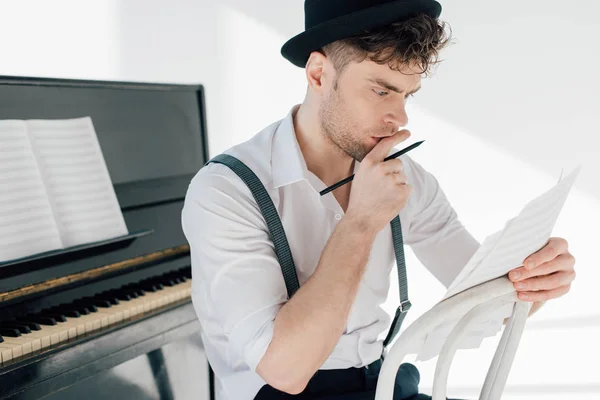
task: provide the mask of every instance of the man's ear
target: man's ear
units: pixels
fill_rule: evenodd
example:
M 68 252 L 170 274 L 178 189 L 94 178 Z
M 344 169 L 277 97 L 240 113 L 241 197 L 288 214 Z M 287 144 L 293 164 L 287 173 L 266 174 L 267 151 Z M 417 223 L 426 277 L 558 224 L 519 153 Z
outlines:
M 314 91 L 320 93 L 324 91 L 323 87 L 326 82 L 332 78 L 329 76 L 328 61 L 327 57 L 321 51 L 313 51 L 310 55 L 305 68 L 306 77 L 309 87 Z

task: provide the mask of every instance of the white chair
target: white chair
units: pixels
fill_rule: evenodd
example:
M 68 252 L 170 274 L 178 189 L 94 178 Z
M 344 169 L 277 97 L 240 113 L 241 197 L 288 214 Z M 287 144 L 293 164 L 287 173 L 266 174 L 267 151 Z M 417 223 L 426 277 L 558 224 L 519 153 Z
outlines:
M 506 277 L 501 277 L 466 290 L 437 304 L 411 324 L 397 339 L 390 349 L 383 363 L 378 381 L 375 400 L 392 400 L 396 374 L 407 353 L 433 329 L 440 323 L 459 320 L 444 344 L 439 356 L 434 377 L 432 400 L 445 400 L 449 372 L 452 360 L 457 350 L 461 335 L 465 333 L 470 324 L 480 316 L 509 303 L 514 303 L 513 313 L 506 325 L 487 374 L 479 399 L 484 400 L 495 400 L 500 399 L 522 335 L 531 304 L 518 299 L 513 283 Z

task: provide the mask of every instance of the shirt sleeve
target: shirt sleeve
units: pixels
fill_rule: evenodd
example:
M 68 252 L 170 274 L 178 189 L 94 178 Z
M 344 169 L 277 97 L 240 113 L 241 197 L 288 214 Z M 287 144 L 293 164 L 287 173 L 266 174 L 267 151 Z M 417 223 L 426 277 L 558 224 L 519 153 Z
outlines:
M 435 177 L 415 161 L 407 157 L 406 161 L 411 169 L 414 189 L 411 196 L 415 196 L 409 224 L 408 236 L 405 240 L 406 244 L 410 245 L 416 256 L 431 273 L 447 288 L 476 251 L 480 245 L 477 241 L 462 224 Z
M 206 291 L 202 297 L 215 312 L 217 321 L 233 350 L 242 357 L 253 372 L 266 351 L 272 338 L 275 318 L 279 310 L 287 300 L 287 293 L 282 273 L 274 251 L 274 246 L 269 237 L 265 221 L 250 191 L 240 178 L 227 167 L 219 164 L 209 164 L 198 173 L 189 185 L 182 213 L 182 227 L 190 246 L 193 278 L 203 281 L 198 287 Z

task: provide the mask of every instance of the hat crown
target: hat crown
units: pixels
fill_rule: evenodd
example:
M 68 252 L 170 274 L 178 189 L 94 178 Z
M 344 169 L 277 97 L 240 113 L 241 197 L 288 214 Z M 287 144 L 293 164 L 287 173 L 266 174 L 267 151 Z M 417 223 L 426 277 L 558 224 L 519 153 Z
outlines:
M 281 54 L 296 66 L 305 67 L 311 53 L 328 44 L 344 38 L 352 37 L 365 31 L 375 29 L 422 14 L 426 14 L 433 18 L 439 18 L 442 9 L 441 4 L 436 0 L 305 0 L 304 6 L 305 22 L 305 30 L 287 41 L 281 48 Z
M 320 24 L 334 19 L 339 17 L 387 3 L 397 2 L 399 0 L 306 0 L 304 5 L 305 17 L 305 29 L 309 29 Z

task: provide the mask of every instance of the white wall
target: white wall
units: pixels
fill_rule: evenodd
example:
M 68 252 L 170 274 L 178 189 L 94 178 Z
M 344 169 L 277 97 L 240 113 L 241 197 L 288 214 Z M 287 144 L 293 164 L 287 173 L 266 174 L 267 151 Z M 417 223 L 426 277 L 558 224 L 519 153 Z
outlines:
M 466 225 L 480 241 L 499 229 L 531 199 L 555 184 L 563 168 L 566 173 L 580 163 L 584 166 L 552 235 L 566 237 L 577 260 L 578 277 L 569 295 L 549 303 L 529 321 L 503 399 L 599 399 L 600 381 L 595 365 L 600 359 L 600 316 L 593 293 L 599 280 L 596 226 L 600 226 L 600 152 L 596 117 L 600 104 L 600 59 L 597 38 L 599 3 L 586 0 L 568 3 L 555 0 L 486 2 L 473 0 L 445 1 L 442 17 L 452 25 L 457 43 L 445 51 L 435 77 L 424 81 L 424 89 L 412 101 L 410 113 L 413 138 L 428 141 L 412 156 L 436 175 Z M 291 65 L 279 55 L 280 45 L 303 28 L 302 0 L 226 0 L 218 2 L 204 0 L 52 1 L 3 1 L 0 16 L 0 74 L 162 82 L 201 83 L 206 86 L 210 148 L 213 155 L 247 138 L 275 120 L 284 117 L 291 106 L 303 100 L 305 85 L 303 70 Z M 474 398 L 481 385 L 498 338 L 486 340 L 481 349 L 459 352 L 450 376 L 450 395 Z M 407 247 L 411 299 L 414 305 L 406 320 L 407 325 L 443 297 L 444 289 L 420 264 Z M 423 390 L 429 393 L 435 364 L 435 360 L 421 364 Z M 392 292 L 387 305 L 392 313 L 397 296 Z

